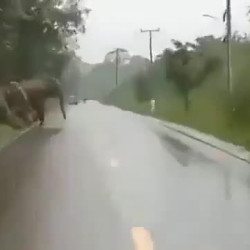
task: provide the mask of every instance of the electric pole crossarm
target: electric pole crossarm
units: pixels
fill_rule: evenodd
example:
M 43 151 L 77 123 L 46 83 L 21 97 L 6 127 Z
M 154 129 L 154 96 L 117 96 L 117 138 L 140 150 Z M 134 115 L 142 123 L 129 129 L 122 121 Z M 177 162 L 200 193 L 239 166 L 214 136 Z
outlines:
M 148 32 L 159 32 L 160 30 L 160 28 L 156 29 L 151 29 L 145 30 L 141 29 L 142 34 L 143 33 Z

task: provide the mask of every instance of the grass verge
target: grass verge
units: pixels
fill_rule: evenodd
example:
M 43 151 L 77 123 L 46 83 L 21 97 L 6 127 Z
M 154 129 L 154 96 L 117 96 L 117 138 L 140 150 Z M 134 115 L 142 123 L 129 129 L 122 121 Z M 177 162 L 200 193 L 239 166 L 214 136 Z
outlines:
M 22 132 L 22 130 L 18 130 L 14 129 L 9 126 L 1 124 L 0 125 L 0 150 L 14 139 Z

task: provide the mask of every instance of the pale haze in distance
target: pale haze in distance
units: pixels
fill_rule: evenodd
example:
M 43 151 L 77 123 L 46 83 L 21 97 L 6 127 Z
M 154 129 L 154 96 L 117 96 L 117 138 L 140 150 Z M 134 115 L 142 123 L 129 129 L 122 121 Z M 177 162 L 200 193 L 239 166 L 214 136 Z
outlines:
M 102 62 L 106 53 L 118 47 L 127 49 L 131 55 L 137 54 L 149 57 L 148 40 L 148 34 L 144 33 L 140 33 L 140 28 L 146 29 L 159 27 L 161 31 L 153 35 L 153 52 L 155 56 L 160 53 L 171 44 L 171 39 L 178 39 L 182 41 L 192 41 L 197 37 L 212 34 L 219 36 L 224 33 L 225 27 L 222 21 L 222 17 L 226 4 L 226 0 L 166 0 L 87 0 L 85 5 L 92 9 L 87 22 L 87 32 L 79 38 L 80 49 L 78 53 L 85 62 L 93 63 Z M 232 17 L 233 31 L 237 30 L 241 32 L 250 32 L 250 24 L 246 16 L 247 10 L 247 6 L 250 5 L 248 0 L 232 0 Z M 209 18 L 203 17 L 202 14 L 209 14 L 219 18 L 217 21 Z

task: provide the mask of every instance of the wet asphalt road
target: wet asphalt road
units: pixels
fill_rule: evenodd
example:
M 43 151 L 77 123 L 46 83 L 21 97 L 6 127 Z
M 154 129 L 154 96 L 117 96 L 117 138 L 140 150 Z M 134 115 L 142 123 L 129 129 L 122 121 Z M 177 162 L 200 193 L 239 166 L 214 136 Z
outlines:
M 161 250 L 232 250 L 250 250 L 250 168 L 247 164 L 226 156 L 213 158 L 210 154 L 202 154 L 169 135 L 158 132 L 157 127 L 152 125 L 142 117 L 91 101 L 84 104 L 70 107 L 67 121 L 56 125 L 33 129 L 0 153 L 0 250 L 130 250 L 134 249 L 131 232 L 134 227 L 143 227 L 149 231 L 154 242 L 154 249 Z

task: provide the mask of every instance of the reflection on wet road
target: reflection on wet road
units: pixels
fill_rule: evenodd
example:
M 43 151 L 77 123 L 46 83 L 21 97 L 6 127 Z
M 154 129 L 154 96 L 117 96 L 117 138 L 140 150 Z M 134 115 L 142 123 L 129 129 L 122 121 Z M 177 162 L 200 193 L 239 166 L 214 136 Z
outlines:
M 172 156 L 176 157 L 175 158 L 178 162 L 180 164 L 183 166 L 187 166 L 191 165 L 188 163 L 191 161 L 200 161 L 204 162 L 208 161 L 211 163 L 212 160 L 207 157 L 204 155 L 194 150 L 185 144 L 178 140 L 171 137 L 167 135 L 161 135 L 160 138 L 164 147 L 166 147 L 167 150 Z
M 224 155 L 220 158 L 200 153 L 167 134 L 161 136 L 154 126 L 149 126 L 142 117 L 90 101 L 71 108 L 66 122 L 61 129 L 51 128 L 35 129 L 21 138 L 13 145 L 0 153 L 0 242 L 1 250 L 68 250 L 79 249 L 102 250 L 133 250 L 159 250 L 164 249 L 179 250 L 214 249 L 219 250 L 250 249 L 250 169 L 248 165 Z

